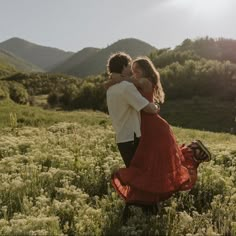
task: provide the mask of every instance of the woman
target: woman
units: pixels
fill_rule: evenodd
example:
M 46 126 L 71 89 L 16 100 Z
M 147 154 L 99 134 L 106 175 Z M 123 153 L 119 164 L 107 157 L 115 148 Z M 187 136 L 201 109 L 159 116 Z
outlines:
M 115 172 L 112 177 L 112 184 L 121 197 L 129 204 L 153 205 L 161 201 L 168 199 L 174 192 L 192 189 L 195 183 L 197 178 L 197 170 L 199 163 L 210 160 L 211 156 L 209 152 L 203 144 L 198 140 L 193 142 L 188 146 L 183 145 L 179 147 L 176 141 L 175 137 L 169 124 L 159 115 L 150 115 L 142 111 L 141 114 L 141 132 L 142 134 L 139 145 L 133 158 L 128 168 L 122 168 Z M 113 78 L 110 84 L 120 82 L 124 80 L 131 82 L 137 87 L 142 95 L 151 102 L 164 103 L 164 94 L 160 80 L 159 74 L 150 60 L 146 57 L 140 57 L 132 62 L 133 78 Z

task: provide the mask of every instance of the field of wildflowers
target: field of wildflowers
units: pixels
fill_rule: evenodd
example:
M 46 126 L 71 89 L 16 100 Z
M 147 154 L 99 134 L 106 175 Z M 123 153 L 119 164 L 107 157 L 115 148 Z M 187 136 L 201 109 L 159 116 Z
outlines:
M 0 128 L 0 235 L 8 236 L 17 235 L 106 235 L 196 235 L 200 236 L 205 235 L 236 235 L 236 135 L 209 132 L 173 127 L 179 143 L 186 142 L 198 138 L 204 141 L 213 154 L 213 160 L 209 163 L 200 165 L 198 183 L 190 192 L 183 192 L 175 194 L 171 199 L 162 203 L 158 214 L 149 216 L 144 214 L 139 208 L 134 207 L 130 210 L 132 214 L 126 226 L 122 225 L 121 216 L 124 204 L 111 186 L 110 181 L 111 173 L 123 164 L 115 143 L 114 134 L 107 115 L 90 111 L 73 113 L 80 119 L 69 119 L 67 115 L 58 111 L 58 116 L 64 117 L 64 121 L 55 119 L 54 125 L 50 122 L 40 126 L 37 122 L 37 126 L 20 124 L 15 113 L 8 114 L 9 122 Z M 56 115 L 52 113 L 51 119 Z

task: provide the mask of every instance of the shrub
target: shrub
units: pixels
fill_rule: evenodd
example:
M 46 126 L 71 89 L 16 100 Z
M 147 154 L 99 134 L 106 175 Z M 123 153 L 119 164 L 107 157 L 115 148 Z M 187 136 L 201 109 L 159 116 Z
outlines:
M 9 93 L 6 83 L 0 81 L 0 100 L 2 100 L 9 97 Z
M 21 104 L 27 104 L 29 99 L 29 96 L 27 91 L 24 87 L 24 86 L 20 84 L 15 82 L 11 82 L 10 84 L 9 82 L 9 88 L 10 98 L 15 102 Z

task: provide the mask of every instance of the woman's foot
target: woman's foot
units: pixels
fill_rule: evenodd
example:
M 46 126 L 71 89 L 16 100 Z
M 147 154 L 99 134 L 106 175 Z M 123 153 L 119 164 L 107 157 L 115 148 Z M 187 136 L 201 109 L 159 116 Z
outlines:
M 188 146 L 193 152 L 194 156 L 193 157 L 195 161 L 199 163 L 204 162 L 209 162 L 211 159 L 211 153 L 209 151 L 203 144 L 200 140 L 196 140 L 194 141 L 189 145 Z

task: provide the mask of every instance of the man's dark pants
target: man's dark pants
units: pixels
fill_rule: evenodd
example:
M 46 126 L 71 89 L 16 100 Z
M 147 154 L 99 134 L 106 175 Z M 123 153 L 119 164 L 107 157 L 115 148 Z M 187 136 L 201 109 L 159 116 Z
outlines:
M 136 137 L 135 133 L 134 136 L 134 140 L 132 141 L 127 142 L 123 143 L 118 143 L 118 148 L 125 164 L 127 166 L 125 167 L 129 167 L 131 161 L 135 153 L 139 143 L 140 138 Z

